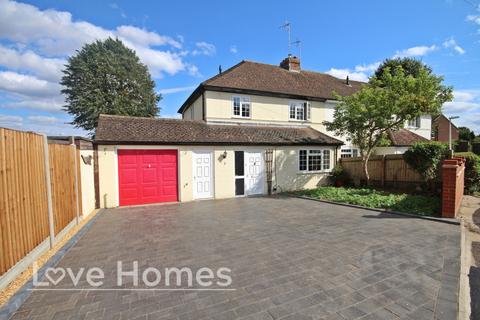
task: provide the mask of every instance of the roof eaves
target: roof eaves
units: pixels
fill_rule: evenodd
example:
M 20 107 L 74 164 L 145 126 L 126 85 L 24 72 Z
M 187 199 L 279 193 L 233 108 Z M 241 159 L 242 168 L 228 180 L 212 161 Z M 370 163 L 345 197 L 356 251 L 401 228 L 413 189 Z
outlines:
M 239 93 L 256 95 L 263 96 L 272 96 L 284 98 L 302 99 L 312 101 L 317 101 L 324 102 L 328 100 L 336 100 L 334 99 L 330 99 L 323 97 L 317 97 L 302 95 L 291 94 L 279 92 L 259 90 L 249 89 L 237 88 L 221 86 L 204 85 L 204 90 L 222 92 Z

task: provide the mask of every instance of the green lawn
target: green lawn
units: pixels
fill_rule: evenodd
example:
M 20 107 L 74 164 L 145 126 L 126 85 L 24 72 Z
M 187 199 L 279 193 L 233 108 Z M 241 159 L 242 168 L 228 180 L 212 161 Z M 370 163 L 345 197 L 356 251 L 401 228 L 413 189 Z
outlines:
M 441 201 L 440 197 L 432 196 L 404 194 L 402 193 L 392 193 L 366 188 L 347 188 L 325 187 L 321 187 L 316 189 L 295 192 L 295 194 L 319 199 L 351 204 L 363 206 L 371 208 L 379 208 L 408 213 L 416 214 L 424 216 L 439 216 L 441 209 Z

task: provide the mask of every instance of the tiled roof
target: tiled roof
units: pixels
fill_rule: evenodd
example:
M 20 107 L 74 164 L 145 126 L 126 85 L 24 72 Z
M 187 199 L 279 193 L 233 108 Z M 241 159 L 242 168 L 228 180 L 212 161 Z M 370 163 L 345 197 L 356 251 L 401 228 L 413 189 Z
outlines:
M 95 136 L 96 143 L 118 144 L 122 143 L 131 144 L 135 143 L 142 144 L 165 144 L 200 145 L 205 144 L 212 145 L 216 144 L 233 145 L 340 145 L 344 143 L 309 127 L 281 127 L 246 125 L 224 125 L 208 124 L 204 121 L 135 117 L 104 115 L 100 115 Z
M 243 61 L 227 70 L 205 81 L 197 88 L 182 106 L 178 112 L 182 112 L 203 90 L 219 90 L 226 91 L 230 90 L 249 91 L 263 93 L 268 93 L 274 95 L 284 95 L 321 100 L 330 99 L 335 99 L 333 92 L 343 96 L 350 95 L 359 90 L 359 88 L 366 83 L 350 80 L 347 86 L 345 79 L 339 79 L 330 75 L 322 73 L 304 70 L 298 71 L 289 71 L 278 66 L 248 61 Z
M 393 146 L 408 146 L 412 145 L 417 142 L 424 142 L 429 141 L 429 140 L 411 131 L 402 128 L 396 131 L 389 131 L 389 137 L 391 141 Z

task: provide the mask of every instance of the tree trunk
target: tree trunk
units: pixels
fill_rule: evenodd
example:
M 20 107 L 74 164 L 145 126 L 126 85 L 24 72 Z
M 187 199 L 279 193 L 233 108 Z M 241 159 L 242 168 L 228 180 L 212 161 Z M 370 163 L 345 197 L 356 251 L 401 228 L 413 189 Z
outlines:
M 366 182 L 366 185 L 369 186 L 370 184 L 370 178 L 368 170 L 368 161 L 370 157 L 370 154 L 368 154 L 364 157 L 363 162 L 363 170 Z

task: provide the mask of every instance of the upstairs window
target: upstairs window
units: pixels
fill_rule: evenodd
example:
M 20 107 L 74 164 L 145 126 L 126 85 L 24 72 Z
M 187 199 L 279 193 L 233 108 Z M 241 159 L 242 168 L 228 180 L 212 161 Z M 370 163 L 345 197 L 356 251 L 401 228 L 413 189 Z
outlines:
M 330 162 L 331 160 L 330 154 L 332 150 L 326 149 L 315 149 L 311 150 L 299 150 L 299 171 L 306 172 L 312 172 L 329 171 L 331 168 Z
M 235 96 L 232 98 L 233 106 L 233 116 L 236 117 L 246 118 L 250 118 L 251 107 L 250 98 L 248 97 L 243 97 Z
M 420 117 L 416 117 L 416 118 L 409 120 L 408 121 L 407 125 L 409 126 L 407 127 L 414 128 L 420 128 Z
M 346 149 L 341 149 L 341 158 L 347 158 L 354 157 L 358 157 L 358 149 L 353 148 L 350 148 Z
M 289 118 L 290 120 L 301 121 L 309 121 L 310 119 L 311 110 L 310 103 L 308 102 L 303 102 L 298 101 L 294 102 L 291 102 L 289 106 Z

